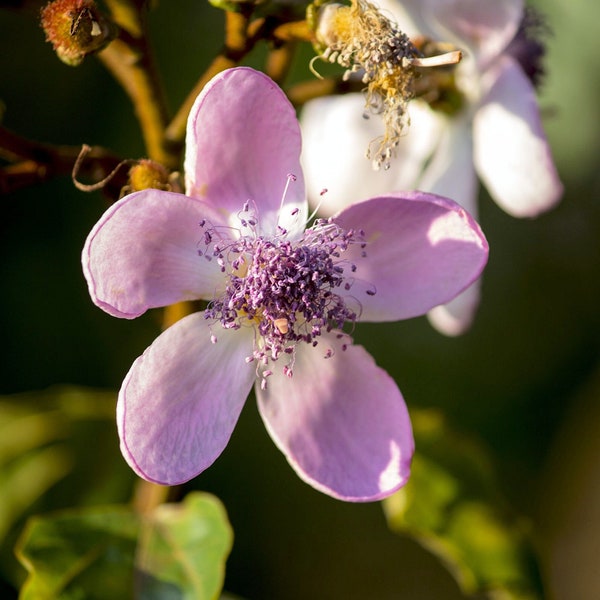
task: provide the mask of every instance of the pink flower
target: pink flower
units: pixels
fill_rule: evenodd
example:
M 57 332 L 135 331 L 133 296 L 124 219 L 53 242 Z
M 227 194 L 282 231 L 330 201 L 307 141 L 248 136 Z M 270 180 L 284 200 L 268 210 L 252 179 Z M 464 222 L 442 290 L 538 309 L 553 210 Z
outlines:
M 93 301 L 112 316 L 134 319 L 150 308 L 196 298 L 209 301 L 205 310 L 185 317 L 162 333 L 132 366 L 119 393 L 117 416 L 122 453 L 135 472 L 145 479 L 163 484 L 177 484 L 191 479 L 212 464 L 226 446 L 253 384 L 260 412 L 269 433 L 300 477 L 317 489 L 343 500 L 366 501 L 383 498 L 401 487 L 408 479 L 413 446 L 412 430 L 404 400 L 394 381 L 341 328 L 345 322 L 395 320 L 417 316 L 456 295 L 479 275 L 487 259 L 487 244 L 477 224 L 462 208 L 447 199 L 424 193 L 392 194 L 353 205 L 332 218 L 309 226 L 300 159 L 301 138 L 294 110 L 281 90 L 266 75 L 242 66 L 217 75 L 199 96 L 189 116 L 185 165 L 187 195 L 151 189 L 127 195 L 105 213 L 89 235 L 83 253 L 83 267 Z
M 422 35 L 440 42 L 451 42 L 463 51 L 463 59 L 456 69 L 456 85 L 462 98 L 462 108 L 453 115 L 435 111 L 418 99 L 409 104 L 411 124 L 397 149 L 396 157 L 388 171 L 374 171 L 364 156 L 370 142 L 382 134 L 384 128 L 377 118 L 363 119 L 364 99 L 361 94 L 318 99 L 307 104 L 301 118 L 306 150 L 303 159 L 310 201 L 317 202 L 319 189 L 326 183 L 329 193 L 323 214 L 330 214 L 359 199 L 396 190 L 417 188 L 453 198 L 477 218 L 478 176 L 498 205 L 514 217 L 533 217 L 553 207 L 559 200 L 563 191 L 542 125 L 534 86 L 526 74 L 527 66 L 521 63 L 539 60 L 539 45 L 529 58 L 523 47 L 523 31 L 519 29 L 524 17 L 523 0 L 374 0 L 411 37 Z M 479 301 L 479 285 L 475 285 L 447 306 L 437 307 L 430 315 L 433 325 L 451 336 L 469 328 Z

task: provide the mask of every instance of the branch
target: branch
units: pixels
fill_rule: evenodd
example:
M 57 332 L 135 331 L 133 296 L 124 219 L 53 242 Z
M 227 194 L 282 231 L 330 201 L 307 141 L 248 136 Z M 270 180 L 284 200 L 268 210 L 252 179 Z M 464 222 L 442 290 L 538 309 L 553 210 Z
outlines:
M 57 176 L 71 175 L 73 169 L 81 150 L 81 146 L 58 146 L 36 142 L 20 136 L 5 128 L 0 126 L 0 156 L 11 164 L 0 167 L 0 194 L 7 194 L 28 186 L 45 182 Z M 92 180 L 99 180 L 104 178 L 116 168 L 122 160 L 102 147 L 94 147 L 87 156 L 85 162 L 81 165 L 80 174 Z M 118 197 L 121 188 L 126 182 L 125 176 L 112 180 L 103 191 L 111 197 Z

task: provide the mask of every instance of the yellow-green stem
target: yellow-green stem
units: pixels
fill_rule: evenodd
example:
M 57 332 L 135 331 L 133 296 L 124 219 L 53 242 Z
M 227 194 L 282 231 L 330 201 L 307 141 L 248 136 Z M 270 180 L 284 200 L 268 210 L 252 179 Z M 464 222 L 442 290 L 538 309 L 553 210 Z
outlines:
M 157 82 L 156 78 L 145 57 L 120 40 L 116 40 L 98 55 L 100 59 L 121 85 L 132 101 L 141 129 L 147 151 L 149 157 L 173 169 L 178 167 L 178 157 L 165 148 L 165 129 L 167 121 L 167 114 L 160 87 Z
M 134 510 L 140 514 L 146 515 L 152 512 L 154 508 L 167 501 L 172 488 L 143 480 L 139 479 L 136 483 L 133 494 L 132 503 Z
M 297 45 L 295 42 L 287 42 L 281 46 L 273 49 L 268 54 L 265 67 L 265 72 L 276 82 L 280 85 L 284 82 L 291 68 Z
M 358 92 L 362 90 L 364 86 L 361 81 L 345 81 L 339 78 L 326 78 L 318 80 L 312 80 L 299 83 L 289 87 L 286 91 L 288 97 L 292 103 L 298 108 L 308 101 L 322 96 L 352 92 Z
M 112 20 L 123 29 L 135 38 L 141 38 L 143 34 L 143 23 L 141 11 L 144 2 L 135 2 L 131 0 L 104 0 L 110 11 L 112 16 Z

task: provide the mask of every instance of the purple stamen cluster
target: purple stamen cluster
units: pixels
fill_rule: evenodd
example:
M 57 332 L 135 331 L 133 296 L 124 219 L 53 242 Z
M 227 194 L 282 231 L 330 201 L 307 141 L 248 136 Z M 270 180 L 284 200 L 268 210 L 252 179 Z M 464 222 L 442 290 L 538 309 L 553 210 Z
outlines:
M 211 302 L 205 313 L 206 318 L 217 321 L 226 329 L 238 329 L 244 326 L 254 326 L 257 333 L 253 354 L 247 358 L 247 362 L 258 361 L 258 368 L 262 369 L 263 386 L 271 373 L 266 367 L 270 361 L 276 361 L 282 354 L 290 357 L 283 371 L 291 377 L 296 342 L 305 342 L 316 346 L 321 332 L 343 327 L 346 322 L 355 323 L 358 314 L 348 306 L 345 299 L 352 286 L 356 265 L 342 257 L 349 245 L 359 243 L 365 256 L 364 231 L 346 231 L 329 220 L 319 220 L 297 240 L 289 239 L 282 228 L 277 236 L 269 238 L 256 234 L 256 217 L 242 219 L 242 227 L 249 227 L 252 235 L 242 235 L 237 239 L 223 239 L 222 233 L 203 222 L 205 251 L 200 253 L 209 259 L 216 259 L 223 272 L 227 274 L 226 290 Z M 324 355 L 331 356 L 331 350 Z

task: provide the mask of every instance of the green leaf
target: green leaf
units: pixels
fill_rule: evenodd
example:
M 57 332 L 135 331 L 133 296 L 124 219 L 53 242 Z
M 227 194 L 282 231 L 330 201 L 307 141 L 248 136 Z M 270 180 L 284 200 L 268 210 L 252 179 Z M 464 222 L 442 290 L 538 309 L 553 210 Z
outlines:
M 525 519 L 517 517 L 503 499 L 493 475 L 493 469 L 483 449 L 473 441 L 448 429 L 440 413 L 435 411 L 418 411 L 411 413 L 417 450 L 413 462 L 411 477 L 407 486 L 383 502 L 389 525 L 392 529 L 412 536 L 442 560 L 453 574 L 464 593 L 488 595 L 494 599 L 511 600 L 534 600 L 542 597 L 542 589 L 534 555 L 528 535 L 529 528 Z
M 19 600 L 102 600 L 108 598 L 130 598 L 133 587 L 134 555 L 140 519 L 128 508 L 115 506 L 102 508 L 97 507 L 60 512 L 44 517 L 31 517 L 15 549 L 18 558 L 30 574 L 21 591 Z
M 136 562 L 141 575 L 141 597 L 146 600 L 155 599 L 209 600 L 218 597 L 223 584 L 226 559 L 232 547 L 233 534 L 223 507 L 215 497 L 201 493 L 190 493 L 181 504 L 166 504 L 158 507 L 143 528 Z
M 208 600 L 219 597 L 224 579 L 225 562 L 232 545 L 232 531 L 222 504 L 212 495 L 195 492 L 188 495 L 181 504 L 163 504 L 142 518 L 126 506 L 79 508 L 30 519 L 15 549 L 18 558 L 30 574 L 21 590 L 20 600 L 104 600 L 108 598 L 140 598 L 144 600 Z

